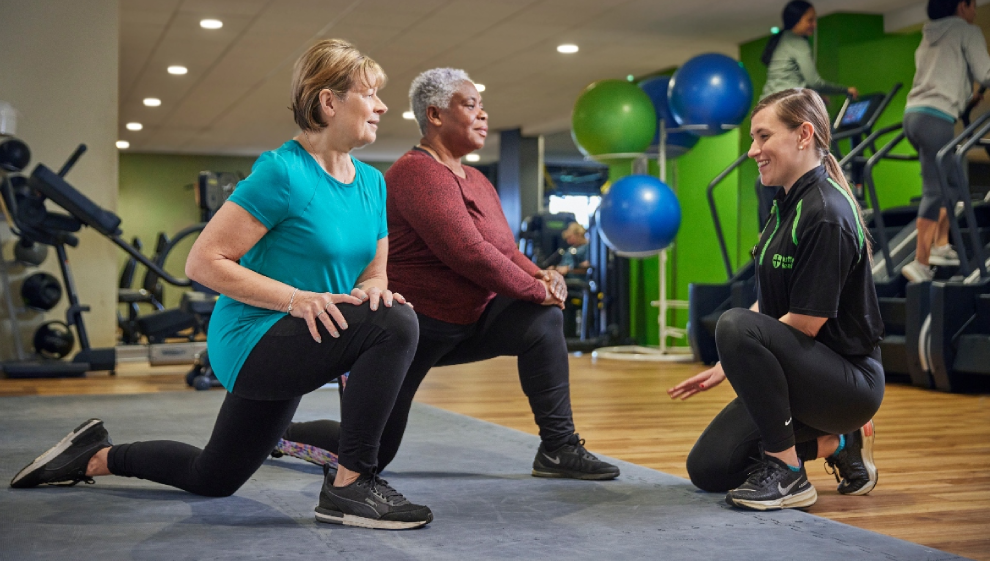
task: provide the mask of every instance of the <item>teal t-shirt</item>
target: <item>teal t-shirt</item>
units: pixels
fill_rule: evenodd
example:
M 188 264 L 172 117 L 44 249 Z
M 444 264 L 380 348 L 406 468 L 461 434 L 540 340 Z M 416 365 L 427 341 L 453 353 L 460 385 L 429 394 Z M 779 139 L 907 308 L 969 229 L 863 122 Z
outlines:
M 238 184 L 228 201 L 241 207 L 261 222 L 269 230 L 240 260 L 241 266 L 304 291 L 342 293 L 350 293 L 360 275 L 375 256 L 378 241 L 387 236 L 386 193 L 384 178 L 378 170 L 352 159 L 356 172 L 353 182 L 347 185 L 334 179 L 293 139 L 275 150 L 262 154 L 255 163 L 249 176 Z M 210 320 L 208 346 L 211 365 L 218 379 L 229 390 L 233 388 L 239 371 L 253 348 L 268 330 L 287 313 L 254 307 L 221 295 Z

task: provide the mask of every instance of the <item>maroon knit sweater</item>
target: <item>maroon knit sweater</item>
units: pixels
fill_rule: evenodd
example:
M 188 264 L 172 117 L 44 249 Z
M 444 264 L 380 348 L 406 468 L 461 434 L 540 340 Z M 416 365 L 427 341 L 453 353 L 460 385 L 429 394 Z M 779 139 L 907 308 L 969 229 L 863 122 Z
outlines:
M 414 149 L 403 155 L 386 173 L 389 252 L 387 271 L 390 290 L 401 294 L 413 303 L 417 312 L 444 322 L 465 325 L 477 321 L 490 300 L 497 294 L 541 304 L 545 297 L 544 283 L 533 276 L 540 270 L 518 250 L 494 187 L 478 170 L 464 165 L 467 178 L 460 178 L 425 151 Z

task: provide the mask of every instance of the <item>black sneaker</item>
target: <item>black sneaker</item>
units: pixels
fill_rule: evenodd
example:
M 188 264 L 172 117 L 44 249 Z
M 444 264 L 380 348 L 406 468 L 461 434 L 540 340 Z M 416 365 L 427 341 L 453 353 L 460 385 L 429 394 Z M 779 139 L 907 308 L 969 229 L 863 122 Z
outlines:
M 585 441 L 576 434 L 572 436 L 572 443 L 568 443 L 553 451 L 547 450 L 545 443 L 541 443 L 533 463 L 532 475 L 537 477 L 558 478 L 569 478 L 587 480 L 611 480 L 619 476 L 620 472 L 618 467 L 600 460 L 584 448 Z
M 808 480 L 804 466 L 796 473 L 786 463 L 772 456 L 764 456 L 763 462 L 750 474 L 748 479 L 739 487 L 728 492 L 725 499 L 729 505 L 754 510 L 773 510 L 785 508 L 804 508 L 812 506 L 817 500 L 817 492 Z
M 63 484 L 74 485 L 82 481 L 92 484 L 95 480 L 85 475 L 89 461 L 97 451 L 113 445 L 100 419 L 90 419 L 79 426 L 53 447 L 37 458 L 29 465 L 21 470 L 12 480 L 10 485 L 14 488 L 29 488 L 44 484 Z
M 829 473 L 833 474 L 839 484 L 837 489 L 840 494 L 849 495 L 865 495 L 874 489 L 878 480 L 878 472 L 873 457 L 873 447 L 875 436 L 875 427 L 872 420 L 856 431 L 845 435 L 845 447 L 838 453 L 826 458 L 827 466 L 833 469 Z
M 326 469 L 327 473 L 320 495 L 319 504 L 316 508 L 316 520 L 320 522 L 378 529 L 410 529 L 424 526 L 433 520 L 432 512 L 427 506 L 411 504 L 401 493 L 390 487 L 387 482 L 376 475 L 361 475 L 356 481 L 345 487 L 336 487 L 332 485 L 336 473 Z

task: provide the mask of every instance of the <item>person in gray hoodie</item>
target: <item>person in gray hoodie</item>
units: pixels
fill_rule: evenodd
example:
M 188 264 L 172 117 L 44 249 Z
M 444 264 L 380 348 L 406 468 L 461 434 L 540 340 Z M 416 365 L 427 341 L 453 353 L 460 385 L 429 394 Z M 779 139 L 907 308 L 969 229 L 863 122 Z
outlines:
M 836 94 L 858 96 L 858 89 L 826 81 L 818 74 L 809 39 L 815 32 L 817 24 L 817 14 L 812 4 L 803 0 L 792 0 L 786 4 L 782 12 L 782 30 L 771 36 L 760 59 L 767 67 L 767 80 L 760 95 L 761 99 L 783 90 L 795 88 L 804 88 L 813 89 L 823 95 Z M 780 186 L 764 186 L 757 180 L 757 190 L 759 201 L 759 226 L 762 228 L 766 222 L 773 199 Z
M 990 87 L 990 56 L 987 51 L 987 43 L 979 27 L 973 25 L 976 15 L 976 0 L 929 0 L 927 10 L 930 21 L 923 26 L 923 38 L 915 54 L 916 72 L 912 87 L 907 98 L 904 120 L 904 130 L 909 140 L 919 153 L 922 178 L 922 200 L 918 210 L 916 258 L 902 269 L 902 274 L 914 283 L 931 280 L 933 276 L 931 265 L 958 264 L 958 255 L 948 242 L 948 217 L 935 163 L 936 152 L 954 138 L 954 124 L 973 94 L 974 82 Z M 954 205 L 961 195 L 955 172 L 947 177 L 950 190 L 950 204 Z

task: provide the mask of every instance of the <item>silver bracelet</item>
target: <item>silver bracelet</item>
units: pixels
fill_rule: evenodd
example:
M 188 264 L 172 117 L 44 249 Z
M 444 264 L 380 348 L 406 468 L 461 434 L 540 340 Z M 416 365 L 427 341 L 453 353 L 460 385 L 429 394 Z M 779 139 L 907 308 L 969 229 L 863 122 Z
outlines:
M 294 296 L 295 296 L 298 290 L 298 288 L 294 288 L 292 293 L 290 296 L 288 307 L 286 311 L 287 314 L 291 314 L 293 307 Z

